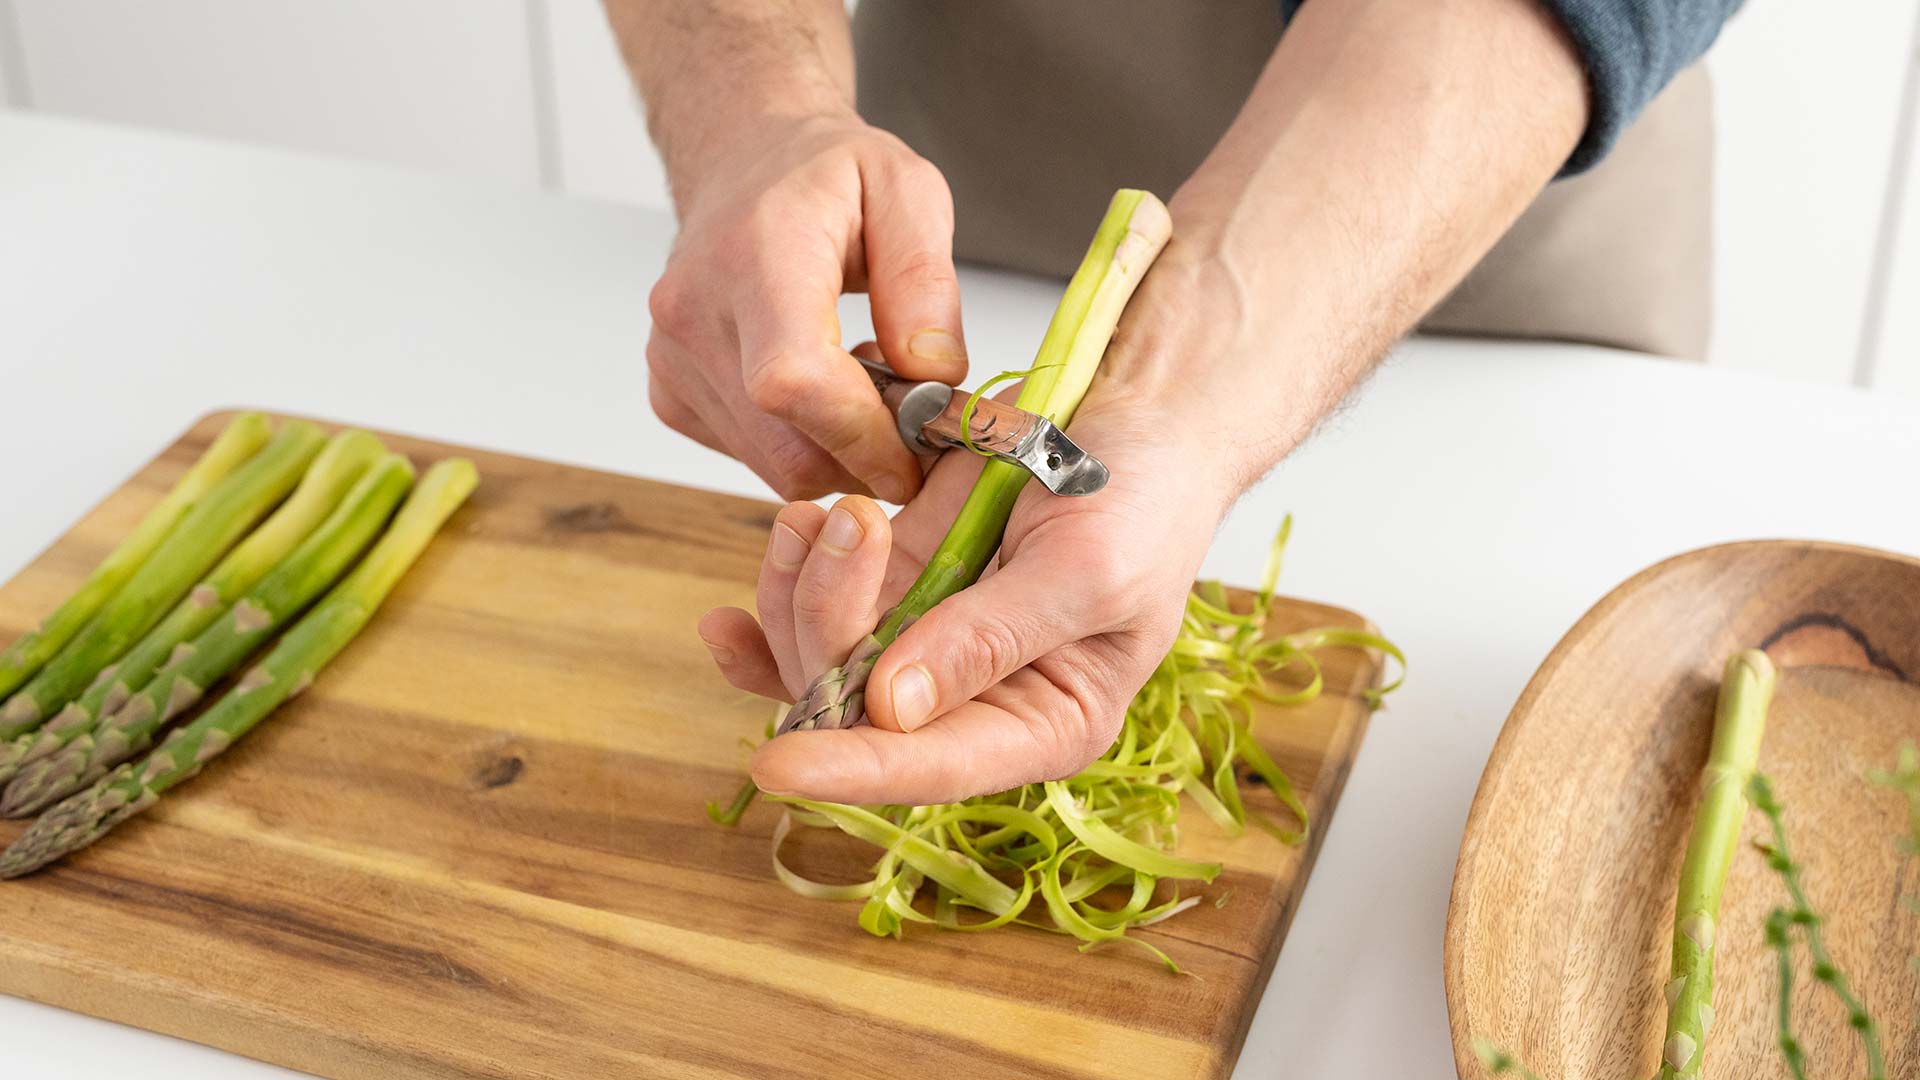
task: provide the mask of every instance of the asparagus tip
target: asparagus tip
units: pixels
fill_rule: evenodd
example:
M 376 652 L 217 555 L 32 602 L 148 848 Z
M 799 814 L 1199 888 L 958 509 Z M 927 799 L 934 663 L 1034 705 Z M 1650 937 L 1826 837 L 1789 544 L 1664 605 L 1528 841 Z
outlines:
M 40 718 L 40 708 L 30 695 L 20 694 L 7 701 L 6 705 L 0 708 L 0 725 L 11 727 L 36 725 Z

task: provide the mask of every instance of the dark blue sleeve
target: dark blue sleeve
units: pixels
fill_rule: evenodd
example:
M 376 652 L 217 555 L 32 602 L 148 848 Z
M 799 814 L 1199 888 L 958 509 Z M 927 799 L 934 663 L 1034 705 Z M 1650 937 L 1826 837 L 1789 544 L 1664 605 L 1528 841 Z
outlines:
M 1591 111 L 1585 133 L 1562 170 L 1562 177 L 1581 173 L 1601 160 L 1624 130 L 1676 74 L 1703 55 L 1729 17 L 1740 7 L 1742 0 L 1540 0 L 1560 20 L 1582 56 L 1591 89 Z M 1302 0 L 1281 0 L 1284 13 L 1290 18 Z
M 1703 55 L 1743 0 L 1542 0 L 1559 17 L 1582 56 L 1591 86 L 1591 111 L 1585 133 L 1560 175 L 1579 174 L 1602 159 L 1617 139 L 1673 77 Z

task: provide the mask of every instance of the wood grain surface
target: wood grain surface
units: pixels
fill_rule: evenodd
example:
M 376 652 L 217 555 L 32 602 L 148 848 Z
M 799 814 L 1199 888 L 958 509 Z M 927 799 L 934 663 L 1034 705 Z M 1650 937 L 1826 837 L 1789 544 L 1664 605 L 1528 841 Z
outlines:
M 728 796 L 743 776 L 743 737 L 758 737 L 770 708 L 724 684 L 691 627 L 714 604 L 748 605 L 773 505 L 636 479 L 386 435 L 421 466 L 457 451 L 478 461 L 482 484 L 367 630 L 303 695 L 191 783 L 87 852 L 0 890 L 0 990 L 337 1078 L 931 1075 L 979 1077 L 1221 1076 L 1230 1071 L 1365 727 L 1362 691 L 1379 680 L 1377 658 L 1349 648 L 1324 653 L 1327 693 L 1311 706 L 1261 716 L 1256 728 L 1316 815 L 1312 843 L 1289 849 L 1256 830 L 1229 842 L 1196 812 L 1185 830 L 1185 852 L 1227 862 L 1198 908 L 1144 933 L 1192 973 L 1173 977 L 1132 949 L 1079 955 L 1068 941 L 1027 929 L 979 935 L 910 932 L 904 942 L 872 938 L 855 925 L 856 906 L 803 900 L 776 883 L 768 861 L 773 812 L 758 806 L 732 831 L 706 821 L 703 802 Z M 0 638 L 11 638 L 53 607 L 199 453 L 223 418 L 207 417 L 0 590 Z M 1364 622 L 1336 608 L 1285 600 L 1273 610 L 1277 631 Z M 859 849 L 821 835 L 793 860 L 819 875 L 858 866 Z M 1250 804 L 1273 805 L 1249 785 Z
M 1920 1076 L 1920 979 L 1908 959 L 1920 951 L 1920 918 L 1901 902 L 1920 893 L 1920 869 L 1895 846 L 1906 826 L 1904 801 L 1863 778 L 1868 769 L 1891 767 L 1901 740 L 1920 741 L 1920 560 L 1870 550 L 1810 542 L 1754 542 L 1703 549 L 1663 562 L 1623 584 L 1588 613 L 1556 647 L 1517 703 L 1494 749 L 1475 800 L 1458 862 L 1446 935 L 1446 981 L 1457 1069 L 1463 1080 L 1486 1074 L 1470 1049 L 1474 1036 L 1490 1038 L 1554 1080 L 1653 1076 L 1660 1059 L 1675 893 L 1708 746 L 1722 665 L 1740 647 L 1763 646 L 1782 671 L 1759 762 L 1784 804 L 1788 835 L 1833 955 L 1882 1026 L 1890 1077 Z M 1760 854 L 1742 846 L 1725 884 L 1716 950 L 1715 1017 L 1706 1042 L 1705 1077 L 1754 1078 L 1787 1076 L 1776 1046 L 1776 960 L 1762 938 L 1767 912 L 1789 901 Z M 1797 963 L 1796 1023 L 1812 1077 L 1865 1076 L 1865 1054 L 1835 1000 L 1812 981 L 1803 948 Z M 1750 811 L 1745 836 L 1765 836 L 1765 818 Z

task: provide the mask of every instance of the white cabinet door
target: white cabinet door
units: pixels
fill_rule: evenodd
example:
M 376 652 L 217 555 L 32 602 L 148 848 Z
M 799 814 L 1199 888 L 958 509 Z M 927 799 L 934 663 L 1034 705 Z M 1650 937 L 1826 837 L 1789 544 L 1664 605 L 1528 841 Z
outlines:
M 657 208 L 671 207 L 664 173 L 646 130 L 641 104 L 630 82 L 599 0 L 535 0 L 536 17 L 544 17 L 551 62 L 555 144 L 560 187 L 572 194 Z
M 541 180 L 525 0 L 170 0 L 13 0 L 33 107 L 47 111 L 282 145 L 532 184 Z
M 1708 58 L 1716 83 L 1717 128 L 1715 322 L 1710 355 L 1713 362 L 1828 382 L 1852 382 L 1866 314 L 1869 284 L 1916 15 L 1916 0 L 1854 0 L 1836 4 L 1751 0 L 1726 28 Z

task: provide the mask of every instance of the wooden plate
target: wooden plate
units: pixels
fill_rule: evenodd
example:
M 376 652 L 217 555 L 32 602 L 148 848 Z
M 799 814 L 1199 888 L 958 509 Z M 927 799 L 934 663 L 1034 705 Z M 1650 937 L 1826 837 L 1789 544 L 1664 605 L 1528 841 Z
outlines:
M 1920 892 L 1920 879 L 1895 846 L 1905 826 L 1904 802 L 1862 778 L 1866 769 L 1889 766 L 1901 739 L 1920 740 L 1920 560 L 1866 549 L 1809 542 L 1753 542 L 1697 550 L 1646 569 L 1601 600 L 1559 643 L 1519 698 L 1491 755 L 1471 810 L 1457 867 L 1446 932 L 1445 977 L 1457 1071 L 1465 1079 L 1485 1075 L 1471 1048 L 1475 1036 L 1493 1039 L 1550 1080 L 1652 1076 L 1658 1069 L 1674 893 L 1709 736 L 1718 677 L 1726 657 L 1743 646 L 1762 645 L 1784 670 L 1760 760 L 1786 807 L 1787 827 L 1814 906 L 1826 916 L 1829 947 L 1880 1022 L 1891 1076 L 1920 1075 L 1920 980 L 1907 959 L 1920 949 L 1920 920 L 1898 898 Z M 1781 885 L 1757 853 L 1736 858 L 1726 886 L 1706 1075 L 1720 1078 L 1785 1076 L 1776 1047 L 1776 968 L 1761 929 L 1768 910 L 1786 900 Z M 1832 998 L 1808 980 L 1802 956 L 1795 1019 L 1814 1076 L 1864 1076 L 1864 1054 Z M 1748 817 L 1748 835 L 1759 837 L 1764 819 Z

